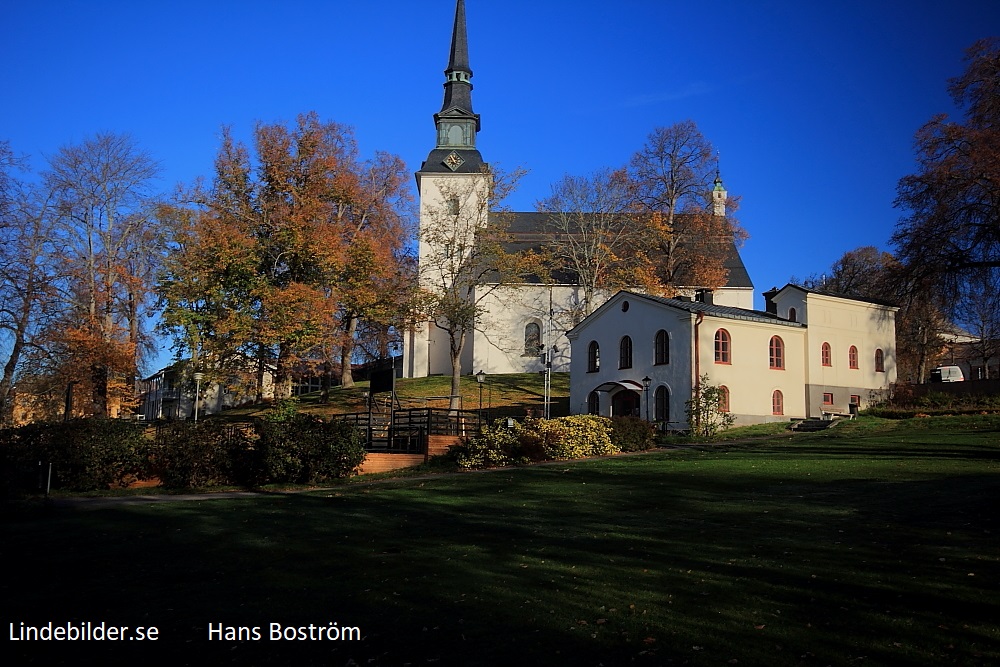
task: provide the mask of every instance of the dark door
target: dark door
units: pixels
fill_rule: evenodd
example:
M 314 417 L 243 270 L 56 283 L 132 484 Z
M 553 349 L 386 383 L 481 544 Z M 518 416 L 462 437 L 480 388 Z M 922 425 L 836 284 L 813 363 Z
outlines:
M 637 392 L 629 390 L 624 390 L 615 394 L 612 398 L 612 416 L 640 416 L 640 398 Z

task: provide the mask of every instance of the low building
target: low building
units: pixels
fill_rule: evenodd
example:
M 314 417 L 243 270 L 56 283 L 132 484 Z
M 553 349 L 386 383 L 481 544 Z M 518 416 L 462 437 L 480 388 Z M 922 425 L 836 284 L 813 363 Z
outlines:
M 630 414 L 657 422 L 664 429 L 686 429 L 686 407 L 698 377 L 707 376 L 711 384 L 723 388 L 724 409 L 735 415 L 737 425 L 850 413 L 852 406 L 864 407 L 896 380 L 894 306 L 856 299 L 832 296 L 789 285 L 765 294 L 765 312 L 715 304 L 710 292 L 701 292 L 701 300 L 661 298 L 628 291 L 620 292 L 566 334 L 571 342 L 571 412 L 610 416 Z

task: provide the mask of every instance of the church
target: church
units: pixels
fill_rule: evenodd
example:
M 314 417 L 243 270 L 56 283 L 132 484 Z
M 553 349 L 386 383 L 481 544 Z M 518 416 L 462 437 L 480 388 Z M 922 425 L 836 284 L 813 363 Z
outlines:
M 487 165 L 475 142 L 481 127 L 480 115 L 474 112 L 464 0 L 457 1 L 441 110 L 434 115 L 437 141 L 416 175 L 419 200 L 418 257 L 421 287 L 436 292 L 453 287 L 457 280 L 468 280 L 467 270 L 461 262 L 473 252 L 477 231 L 487 227 L 501 215 L 490 211 L 492 185 Z M 583 288 L 571 280 L 497 285 L 486 275 L 462 296 L 477 307 L 478 325 L 465 334 L 461 347 L 461 372 L 495 374 L 543 371 L 549 364 L 554 372 L 570 371 L 571 345 L 565 333 L 577 323 Z M 403 348 L 403 377 L 450 374 L 453 342 L 447 332 L 430 321 L 417 323 L 405 334 Z M 734 243 L 726 243 L 721 249 L 728 282 L 710 295 L 715 304 L 747 309 L 753 308 L 753 285 Z M 544 247 L 552 232 L 547 229 L 545 213 L 533 212 L 502 213 L 505 243 L 509 251 Z M 727 194 L 718 175 L 711 198 L 715 215 L 725 215 Z M 684 292 L 704 298 L 705 291 L 692 287 Z M 612 297 L 613 293 L 600 294 L 595 306 Z

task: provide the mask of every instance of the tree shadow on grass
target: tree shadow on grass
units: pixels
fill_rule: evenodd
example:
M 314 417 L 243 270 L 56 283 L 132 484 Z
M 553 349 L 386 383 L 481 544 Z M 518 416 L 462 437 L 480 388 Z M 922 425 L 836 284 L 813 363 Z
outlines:
M 927 479 L 814 479 L 801 475 L 753 472 L 748 459 L 734 464 L 692 454 L 686 457 L 636 457 L 492 472 L 317 494 L 116 508 L 85 513 L 57 512 L 43 520 L 14 522 L 5 549 L 18 576 L 2 583 L 11 614 L 26 621 L 77 619 L 163 626 L 157 657 L 184 665 L 216 660 L 234 664 L 463 664 L 726 664 L 800 664 L 806 652 L 827 663 L 846 664 L 864 657 L 878 663 L 939 664 L 942 650 L 966 665 L 997 660 L 996 637 L 983 627 L 998 611 L 992 586 L 999 577 L 995 523 L 990 502 L 1000 491 L 997 475 L 968 471 Z M 361 626 L 365 638 L 358 643 L 207 642 L 207 623 L 247 626 L 329 624 Z M 37 655 L 38 643 L 14 648 L 25 659 Z M 146 647 L 127 647 L 141 658 Z

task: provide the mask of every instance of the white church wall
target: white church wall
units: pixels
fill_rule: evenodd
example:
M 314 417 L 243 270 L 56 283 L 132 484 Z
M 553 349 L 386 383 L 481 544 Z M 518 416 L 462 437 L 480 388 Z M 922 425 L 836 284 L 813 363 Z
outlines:
M 615 296 L 571 332 L 573 351 L 570 360 L 570 409 L 573 414 L 588 413 L 588 398 L 593 391 L 607 383 L 631 382 L 641 387 L 643 378 L 649 377 L 651 381 L 649 392 L 637 390 L 640 395 L 640 416 L 656 419 L 654 398 L 657 387 L 666 387 L 669 396 L 667 421 L 675 428 L 685 428 L 685 402 L 689 400 L 692 383 L 691 330 L 691 314 L 657 307 L 648 301 L 623 292 Z M 655 335 L 658 330 L 666 330 L 669 337 L 669 363 L 655 364 L 654 347 Z M 598 391 L 601 416 L 614 416 L 610 405 L 615 395 L 625 388 L 618 386 L 608 391 Z M 625 335 L 632 340 L 632 368 L 619 368 L 620 344 Z M 600 363 L 596 371 L 589 368 L 588 349 L 592 342 L 597 342 L 600 352 Z

